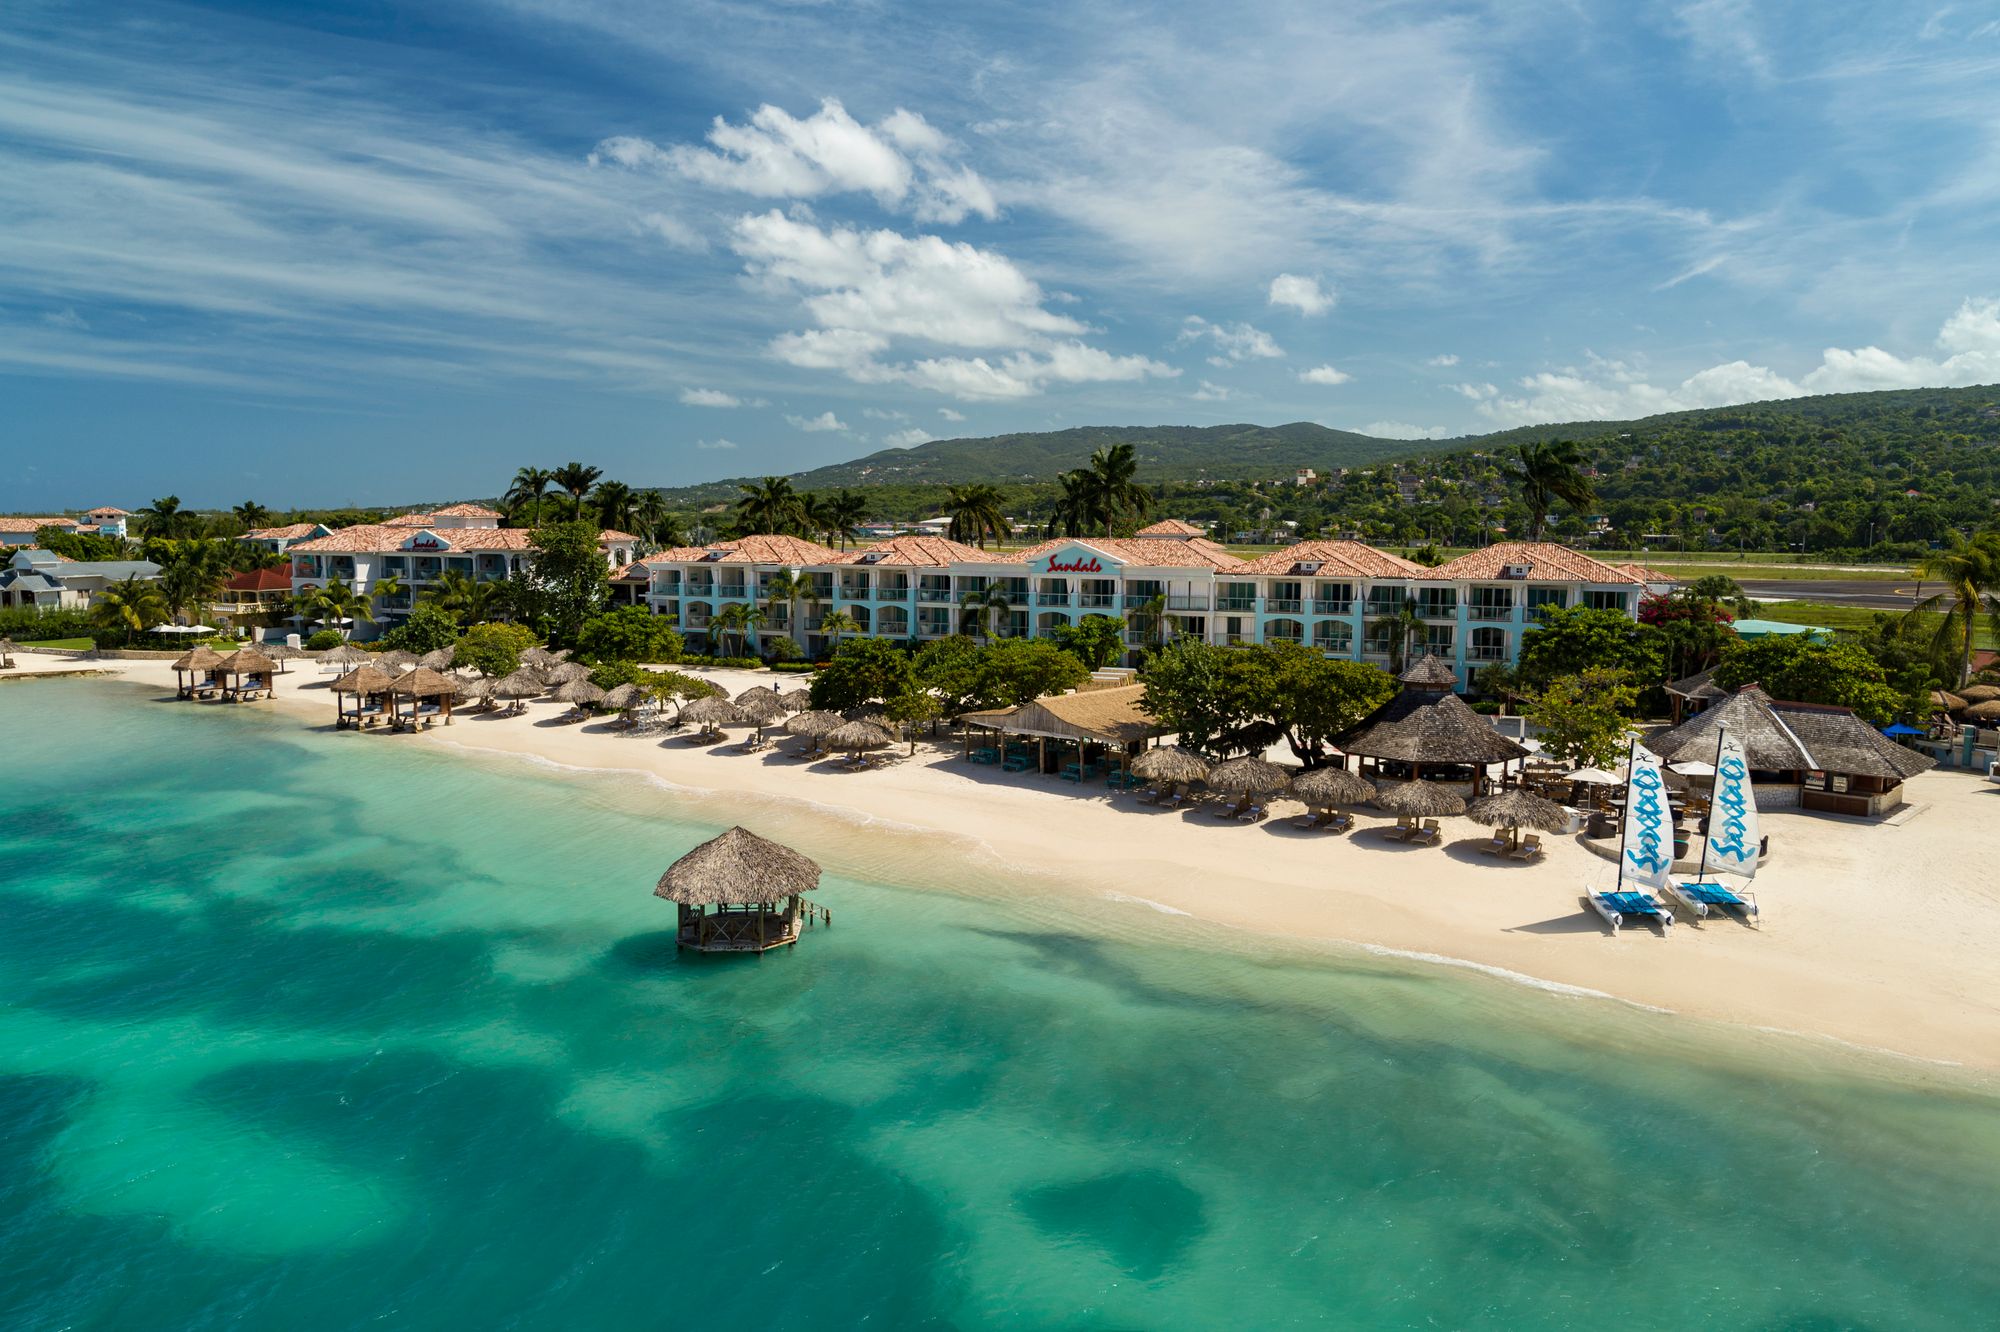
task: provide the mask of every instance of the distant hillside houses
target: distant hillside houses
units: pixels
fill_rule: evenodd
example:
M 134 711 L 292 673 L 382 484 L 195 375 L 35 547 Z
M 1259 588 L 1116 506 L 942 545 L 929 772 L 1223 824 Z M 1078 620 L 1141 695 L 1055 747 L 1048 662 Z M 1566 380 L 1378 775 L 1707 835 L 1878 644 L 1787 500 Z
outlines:
M 72 561 L 45 549 L 30 547 L 15 551 L 4 570 L 0 570 L 0 609 L 87 610 L 98 592 L 133 577 L 145 582 L 158 578 L 161 566 L 146 560 L 96 561 Z
M 34 545 L 37 532 L 45 528 L 54 528 L 65 533 L 125 538 L 128 534 L 127 521 L 131 515 L 123 509 L 110 506 L 99 506 L 79 516 L 60 515 L 50 516 L 0 516 L 0 546 L 16 547 Z

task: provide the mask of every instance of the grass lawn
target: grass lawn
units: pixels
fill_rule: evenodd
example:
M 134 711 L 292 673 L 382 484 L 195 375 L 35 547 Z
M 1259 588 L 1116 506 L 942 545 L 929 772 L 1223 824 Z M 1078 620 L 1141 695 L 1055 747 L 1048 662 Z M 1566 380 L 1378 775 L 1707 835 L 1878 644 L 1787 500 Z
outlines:
M 88 650 L 94 648 L 95 644 L 91 638 L 67 638 L 53 640 L 21 641 L 16 645 L 22 648 L 42 648 L 72 650 Z
M 1759 602 L 1757 617 L 1783 623 L 1813 625 L 1838 631 L 1858 633 L 1872 631 L 1877 615 L 1890 613 L 1849 606 L 1795 600 L 1782 602 Z M 2000 643 L 1988 626 L 1980 626 L 1975 633 L 1975 646 L 1984 649 L 2000 648 Z
M 1652 559 L 1635 560 L 1648 567 L 1690 582 L 1706 575 L 1719 575 L 1737 579 L 1813 582 L 1818 581 L 1879 581 L 1887 583 L 1910 583 L 1915 578 L 1907 566 L 1804 567 L 1779 564 L 1760 564 L 1714 561 L 1692 562 Z

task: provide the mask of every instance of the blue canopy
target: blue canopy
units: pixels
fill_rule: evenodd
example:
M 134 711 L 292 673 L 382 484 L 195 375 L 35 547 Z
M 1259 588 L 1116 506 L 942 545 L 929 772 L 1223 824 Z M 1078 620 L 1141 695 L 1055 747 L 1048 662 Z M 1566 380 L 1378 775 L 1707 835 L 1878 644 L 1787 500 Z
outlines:
M 1897 738 L 1909 736 L 1922 736 L 1927 733 L 1922 729 L 1898 722 L 1882 729 L 1882 734 L 1888 737 Z

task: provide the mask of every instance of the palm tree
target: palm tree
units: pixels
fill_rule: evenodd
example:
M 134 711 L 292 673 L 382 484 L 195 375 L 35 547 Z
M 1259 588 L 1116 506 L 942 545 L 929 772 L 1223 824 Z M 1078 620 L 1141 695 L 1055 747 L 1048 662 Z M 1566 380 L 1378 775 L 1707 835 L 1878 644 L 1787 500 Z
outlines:
M 573 461 L 553 470 L 550 478 L 552 483 L 568 494 L 572 502 L 573 512 L 580 514 L 583 500 L 602 475 L 602 469 Z
M 1136 459 L 1134 446 L 1128 442 L 1095 451 L 1083 473 L 1093 516 L 1105 535 L 1110 535 L 1114 526 L 1128 514 L 1141 518 L 1150 511 L 1153 496 L 1136 481 Z
M 1012 529 L 1002 511 L 1002 498 L 997 488 L 989 484 L 977 483 L 949 488 L 946 507 L 951 519 L 947 532 L 949 539 L 985 548 L 987 535 L 991 534 L 996 541 L 1012 535 Z
M 962 623 L 972 625 L 979 636 L 988 639 L 998 636 L 999 622 L 1014 609 L 1004 584 L 996 580 L 989 582 L 981 589 L 968 591 L 961 600 Z
M 742 613 L 740 617 L 744 636 L 742 644 L 743 655 L 761 656 L 759 633 L 764 617 L 764 611 L 762 607 L 753 602 L 739 607 Z
M 136 634 L 144 632 L 166 621 L 171 616 L 160 586 L 131 575 L 120 583 L 109 585 L 95 594 L 91 609 L 91 618 L 103 628 L 123 630 L 128 645 Z
M 590 496 L 599 522 L 604 528 L 628 531 L 635 525 L 634 515 L 638 496 L 627 483 L 612 480 L 599 483 Z
M 1057 478 L 1062 488 L 1062 495 L 1056 500 L 1044 532 L 1046 538 L 1082 536 L 1089 527 L 1092 513 L 1092 483 L 1089 474 L 1080 469 L 1062 473 Z
M 744 534 L 783 534 L 795 532 L 805 520 L 805 502 L 787 478 L 767 476 L 756 482 L 738 483 L 742 493 L 736 503 L 737 524 Z
M 460 570 L 448 569 L 441 572 L 420 599 L 425 604 L 432 605 L 464 623 L 479 596 L 482 585 Z M 377 584 L 377 592 L 381 592 L 381 583 Z
M 265 506 L 253 501 L 246 501 L 233 507 L 232 513 L 246 531 L 269 526 L 272 513 Z
M 809 608 L 818 604 L 818 586 L 810 577 L 797 570 L 780 569 L 766 579 L 760 594 L 772 605 L 784 605 L 787 609 L 786 621 L 788 632 L 796 641 L 801 621 L 797 612 L 799 603 L 804 602 Z
M 540 525 L 543 494 L 553 482 L 553 475 L 549 470 L 533 467 L 523 467 L 518 469 L 508 490 L 503 497 L 503 502 L 513 511 L 524 507 L 530 510 L 530 525 Z
M 724 653 L 720 655 L 740 655 L 741 638 L 748 623 L 748 606 L 743 603 L 728 603 L 716 609 L 710 619 L 710 637 L 719 645 L 727 644 L 733 637 L 739 646 L 739 654 Z
M 838 548 L 845 549 L 850 538 L 866 513 L 867 503 L 860 495 L 850 490 L 844 489 L 824 501 L 823 512 L 829 534 L 837 538 Z
M 1953 531 L 1946 549 L 1929 552 L 1917 562 L 1916 571 L 1923 580 L 1937 580 L 1944 584 L 1941 591 L 1919 601 L 1907 614 L 1942 613 L 1943 617 L 1934 639 L 1933 652 L 1939 661 L 1952 661 L 1960 686 L 1970 681 L 1977 626 L 1982 617 L 2000 634 L 2000 567 L 2000 532 L 1986 532 L 1970 538 Z
M 133 515 L 142 536 L 173 539 L 183 535 L 199 524 L 198 515 L 181 510 L 179 496 L 170 495 L 154 499 L 150 505 L 144 506 Z
M 1142 635 L 1154 649 L 1164 648 L 1169 638 L 1173 628 L 1167 614 L 1168 602 L 1164 592 L 1155 595 L 1142 605 L 1133 609 L 1126 617 L 1126 624 Z
M 1582 470 L 1584 458 L 1575 442 L 1559 440 L 1540 443 L 1523 443 L 1518 446 L 1519 466 L 1508 470 L 1508 476 L 1520 485 L 1522 499 L 1530 514 L 1529 541 L 1540 541 L 1551 508 L 1559 501 L 1579 509 L 1591 503 L 1595 497 L 1594 486 Z
M 663 497 L 658 490 L 647 490 L 640 494 L 635 504 L 633 518 L 637 526 L 637 533 L 655 548 L 672 548 L 686 545 L 687 541 L 678 521 L 669 510 Z
M 351 632 L 348 626 L 356 622 L 375 624 L 376 620 L 369 599 L 357 595 L 351 586 L 341 579 L 333 578 L 323 587 L 308 590 L 310 594 L 305 600 L 305 613 L 318 622 L 333 626 L 345 637 Z
M 844 609 L 835 609 L 823 617 L 819 631 L 829 639 L 837 643 L 842 634 L 862 633 L 862 626 L 854 616 Z
M 191 539 L 173 542 L 172 549 L 164 554 L 159 577 L 159 589 L 170 615 L 176 616 L 186 612 L 198 614 L 203 606 L 211 605 L 221 597 L 231 572 L 229 553 L 222 541 Z
M 1379 636 L 1387 639 L 1391 674 L 1400 674 L 1406 664 L 1412 645 L 1426 635 L 1427 627 L 1417 600 L 1406 596 L 1394 612 L 1368 622 L 1367 631 L 1371 641 Z

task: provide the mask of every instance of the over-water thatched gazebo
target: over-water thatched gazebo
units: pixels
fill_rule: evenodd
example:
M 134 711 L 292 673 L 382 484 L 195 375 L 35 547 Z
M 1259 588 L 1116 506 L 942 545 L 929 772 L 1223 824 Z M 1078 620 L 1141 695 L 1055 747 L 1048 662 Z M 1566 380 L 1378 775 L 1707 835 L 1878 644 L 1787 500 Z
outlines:
M 384 700 L 388 697 L 393 683 L 388 674 L 372 664 L 362 664 L 337 680 L 330 687 L 336 698 L 337 729 L 362 728 L 385 716 Z M 350 712 L 343 700 L 348 695 L 353 695 L 354 705 Z
M 215 668 L 224 678 L 223 698 L 232 702 L 263 696 L 271 697 L 276 664 L 257 648 L 242 648 L 222 659 Z
M 420 725 L 428 725 L 433 718 L 441 717 L 446 724 L 450 724 L 452 705 L 459 691 L 458 682 L 429 667 L 418 666 L 398 677 L 390 685 L 392 724 L 413 729 Z M 410 711 L 406 717 L 399 711 L 398 701 L 405 698 L 410 701 Z
M 224 659 L 221 654 L 204 644 L 195 647 L 174 662 L 173 669 L 177 678 L 177 699 L 190 699 L 212 693 L 221 686 L 220 667 Z
M 678 904 L 679 923 L 675 946 L 706 952 L 763 952 L 775 947 L 795 945 L 800 934 L 815 923 L 830 924 L 830 913 L 806 901 L 802 895 L 818 886 L 820 867 L 804 855 L 736 826 L 689 851 L 660 877 L 654 895 Z

